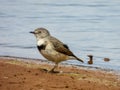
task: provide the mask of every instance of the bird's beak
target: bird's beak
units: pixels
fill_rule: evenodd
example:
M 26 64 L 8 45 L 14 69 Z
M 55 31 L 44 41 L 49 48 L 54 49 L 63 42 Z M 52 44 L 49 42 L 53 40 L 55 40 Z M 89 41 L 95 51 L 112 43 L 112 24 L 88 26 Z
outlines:
M 32 31 L 30 33 L 34 34 L 36 33 Z

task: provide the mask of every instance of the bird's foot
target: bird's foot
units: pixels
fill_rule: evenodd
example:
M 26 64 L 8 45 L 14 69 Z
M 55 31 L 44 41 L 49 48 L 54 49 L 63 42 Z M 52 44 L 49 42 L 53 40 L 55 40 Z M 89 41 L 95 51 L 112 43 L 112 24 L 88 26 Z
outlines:
M 61 73 L 58 71 L 50 70 L 50 71 L 46 69 L 41 69 L 42 72 L 51 73 Z

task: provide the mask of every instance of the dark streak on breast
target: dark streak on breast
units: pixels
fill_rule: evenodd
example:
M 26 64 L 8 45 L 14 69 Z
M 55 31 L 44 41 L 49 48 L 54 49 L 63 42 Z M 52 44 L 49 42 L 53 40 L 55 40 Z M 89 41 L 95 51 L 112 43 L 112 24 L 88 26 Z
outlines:
M 40 45 L 42 46 L 37 46 L 38 50 L 41 50 L 39 51 L 44 50 L 45 50 L 46 45 Z

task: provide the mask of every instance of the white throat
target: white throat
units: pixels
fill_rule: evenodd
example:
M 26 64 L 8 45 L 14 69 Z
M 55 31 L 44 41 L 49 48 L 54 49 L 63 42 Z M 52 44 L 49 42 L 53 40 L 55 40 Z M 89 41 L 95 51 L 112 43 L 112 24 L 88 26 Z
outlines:
M 37 45 L 40 46 L 44 44 L 45 44 L 45 39 L 40 39 L 37 41 Z

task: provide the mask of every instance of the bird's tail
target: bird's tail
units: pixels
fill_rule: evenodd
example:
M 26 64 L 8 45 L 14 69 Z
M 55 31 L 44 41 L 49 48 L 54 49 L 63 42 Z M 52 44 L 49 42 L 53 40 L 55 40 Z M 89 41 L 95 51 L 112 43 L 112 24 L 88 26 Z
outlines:
M 82 62 L 83 63 L 85 62 L 81 59 L 75 56 L 75 57 L 77 60 Z

